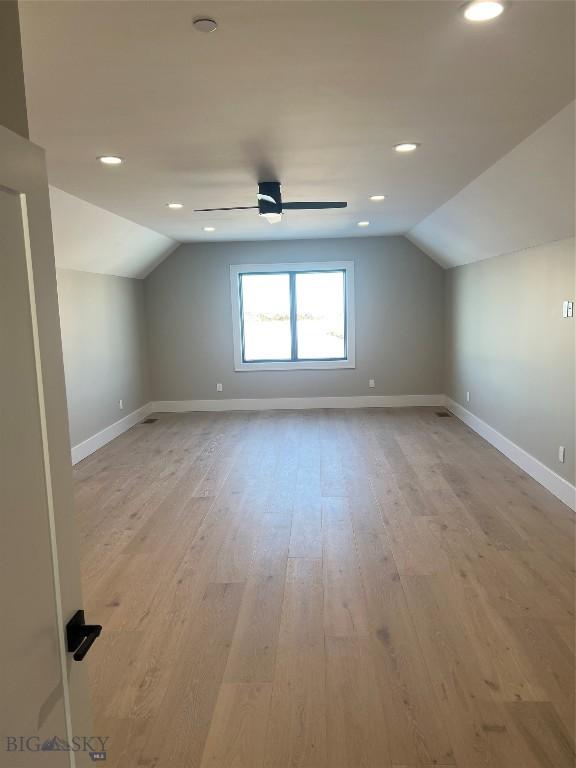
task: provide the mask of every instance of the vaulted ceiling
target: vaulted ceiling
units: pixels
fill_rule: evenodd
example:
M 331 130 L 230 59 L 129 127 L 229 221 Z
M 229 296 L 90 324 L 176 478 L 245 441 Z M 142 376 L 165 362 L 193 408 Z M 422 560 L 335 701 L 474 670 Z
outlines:
M 575 232 L 575 103 L 571 103 L 452 198 L 406 233 L 409 239 L 444 267 L 452 267 L 522 250 L 546 243 L 573 237 Z
M 178 243 L 159 233 L 96 206 L 56 188 L 50 187 L 50 200 L 56 264 L 60 268 L 135 278 L 144 278 L 177 247 Z
M 25 72 L 31 139 L 46 148 L 50 182 L 61 190 L 178 241 L 324 237 L 408 233 L 566 106 L 574 97 L 574 4 L 555 0 L 510 3 L 501 18 L 478 26 L 464 21 L 458 1 L 318 2 L 185 2 L 132 0 L 65 2 L 27 0 L 20 5 Z M 270 225 L 253 211 L 199 214 L 193 208 L 254 204 L 257 180 L 281 180 L 285 199 L 348 199 L 348 210 L 287 213 L 280 225 Z M 195 32 L 191 21 L 204 14 L 216 18 L 220 28 L 210 35 Z M 104 153 L 124 156 L 124 165 L 106 169 L 95 160 Z M 393 145 L 401 141 L 418 141 L 422 146 L 409 156 L 393 152 Z M 384 203 L 369 202 L 372 194 L 388 195 Z M 168 210 L 168 201 L 183 202 L 181 211 Z M 367 218 L 371 225 L 359 231 L 356 223 Z

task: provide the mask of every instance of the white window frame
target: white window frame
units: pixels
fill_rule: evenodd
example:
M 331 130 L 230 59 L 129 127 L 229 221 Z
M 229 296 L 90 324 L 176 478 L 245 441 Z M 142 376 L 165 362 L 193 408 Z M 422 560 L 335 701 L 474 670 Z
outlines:
M 234 370 L 239 371 L 268 371 L 349 369 L 355 367 L 355 314 L 354 291 L 354 261 L 339 261 L 337 262 L 320 262 L 230 265 L 230 274 L 233 340 L 234 354 Z M 313 360 L 245 362 L 242 358 L 242 334 L 240 288 L 240 275 L 246 273 L 323 272 L 344 271 L 345 287 L 345 318 L 347 358 L 340 360 Z

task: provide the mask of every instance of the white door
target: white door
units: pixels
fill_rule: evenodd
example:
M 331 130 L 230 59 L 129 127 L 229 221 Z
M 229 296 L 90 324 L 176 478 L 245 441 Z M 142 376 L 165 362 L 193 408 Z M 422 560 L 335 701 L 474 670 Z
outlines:
M 74 661 L 66 646 L 64 626 L 82 603 L 72 496 L 72 478 L 48 190 L 43 150 L 0 126 L 0 737 L 0 766 L 8 768 L 65 768 L 92 765 L 102 743 L 91 730 L 85 663 Z

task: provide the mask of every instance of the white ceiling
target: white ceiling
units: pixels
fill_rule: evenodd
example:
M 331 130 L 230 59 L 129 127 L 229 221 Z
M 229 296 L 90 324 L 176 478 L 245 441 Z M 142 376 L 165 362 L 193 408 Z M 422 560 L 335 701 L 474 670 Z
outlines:
M 27 0 L 20 4 L 23 47 L 31 138 L 47 149 L 50 183 L 65 191 L 179 241 L 226 240 L 373 235 L 407 232 L 512 149 L 573 99 L 574 3 L 539 0 L 511 2 L 501 18 L 481 26 L 464 22 L 457 2 L 362 2 L 174 2 L 170 1 L 62 2 Z M 289 212 L 280 225 L 271 226 L 252 211 L 195 215 L 193 207 L 254 204 L 257 180 L 281 180 L 285 199 L 347 199 L 351 206 L 345 211 Z M 208 13 L 219 21 L 219 31 L 206 35 L 192 30 L 192 19 Z M 423 143 L 415 155 L 399 156 L 391 146 L 404 139 Z M 109 152 L 127 157 L 122 167 L 104 168 L 94 158 Z M 182 201 L 186 207 L 173 213 L 164 206 L 168 200 Z M 389 194 L 384 204 L 368 203 L 369 194 Z M 359 231 L 355 222 L 368 217 L 371 227 Z M 206 224 L 218 228 L 211 236 L 201 230 Z
M 158 233 L 66 193 L 56 188 L 50 187 L 50 200 L 56 265 L 60 268 L 135 278 L 144 278 L 177 247 L 178 243 Z
M 444 267 L 450 267 L 522 250 L 538 245 L 574 236 L 575 212 L 575 122 L 573 102 L 496 163 L 450 200 L 414 227 L 408 234 L 409 239 Z

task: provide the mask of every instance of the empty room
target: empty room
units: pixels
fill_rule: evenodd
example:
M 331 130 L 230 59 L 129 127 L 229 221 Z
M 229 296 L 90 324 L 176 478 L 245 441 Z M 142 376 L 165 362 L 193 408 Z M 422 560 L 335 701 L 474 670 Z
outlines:
M 576 489 L 575 10 L 572 0 L 2 0 L 0 6 L 0 768 L 294 768 L 575 768 L 575 527 Z

